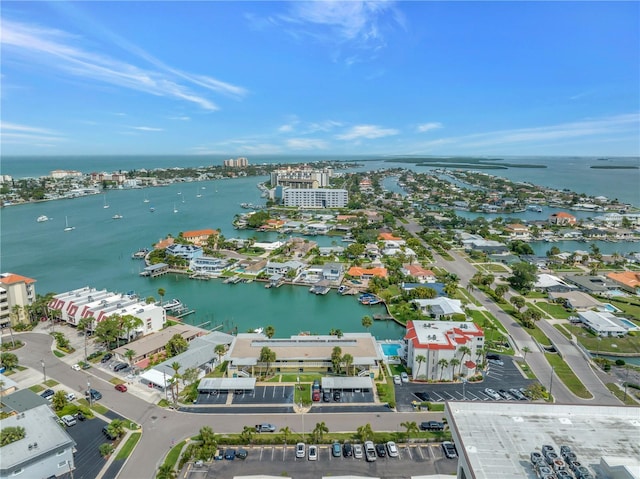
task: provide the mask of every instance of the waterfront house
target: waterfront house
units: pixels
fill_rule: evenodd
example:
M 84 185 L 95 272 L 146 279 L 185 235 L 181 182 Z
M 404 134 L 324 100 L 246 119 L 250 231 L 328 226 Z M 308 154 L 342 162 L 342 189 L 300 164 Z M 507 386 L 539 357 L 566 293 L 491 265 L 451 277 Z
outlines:
M 595 334 L 602 337 L 622 337 L 626 335 L 629 329 L 615 316 L 609 312 L 595 311 L 584 311 L 577 314 L 581 322 L 590 330 Z
M 571 291 L 567 292 L 549 292 L 549 299 L 554 300 L 563 300 L 566 306 L 571 309 L 578 311 L 586 311 L 595 308 L 602 307 L 602 303 L 586 293 L 579 291 Z
M 33 304 L 36 298 L 36 293 L 35 286 L 36 280 L 13 273 L 2 273 L 0 276 L 0 328 L 4 328 L 10 325 L 14 326 L 19 323 L 28 323 L 27 308 Z
M 327 247 L 320 247 L 318 248 L 320 256 L 326 257 L 329 256 L 338 255 L 342 255 L 344 252 L 345 248 L 341 246 L 329 246 Z
M 0 479 L 17 477 L 32 478 L 39 478 L 65 476 L 69 473 L 73 474 L 75 467 L 74 457 L 75 441 L 58 422 L 58 418 L 48 404 L 33 407 L 11 415 L 0 421 L 0 427 L 3 431 L 10 427 L 24 429 L 24 438 L 2 445 L 2 459 L 0 467 Z
M 341 337 L 333 335 L 299 335 L 288 338 L 268 338 L 262 334 L 254 333 L 239 333 L 234 339 L 227 354 L 228 362 L 227 377 L 253 377 L 266 373 L 267 367 L 273 372 L 295 374 L 313 372 L 325 373 L 330 372 L 335 372 L 331 358 L 334 347 L 340 347 L 343 355 L 348 354 L 352 356 L 351 372 L 357 376 L 371 374 L 376 378 L 379 372 L 381 357 L 374 337 L 369 333 L 346 333 Z M 268 365 L 259 361 L 262 347 L 266 347 L 275 353 L 276 360 Z
M 594 275 L 565 275 L 564 280 L 569 283 L 574 284 L 578 287 L 578 289 L 590 294 L 606 294 L 611 290 L 616 288 L 616 284 L 602 276 Z
M 640 295 L 640 273 L 631 271 L 625 271 L 623 272 L 612 272 L 607 274 L 607 278 L 612 281 L 622 289 L 628 292 L 633 294 Z
M 494 240 L 476 239 L 472 239 L 470 240 L 463 240 L 463 244 L 466 250 L 470 250 L 479 251 L 489 254 L 499 254 L 508 253 L 509 249 L 505 244 Z
M 353 278 L 364 279 L 369 279 L 373 277 L 377 277 L 386 278 L 388 275 L 387 269 L 383 267 L 365 268 L 357 266 L 353 266 L 348 270 L 347 274 Z
M 306 264 L 293 260 L 292 261 L 282 262 L 268 261 L 265 267 L 266 274 L 271 275 L 281 275 L 285 276 L 291 271 L 295 271 L 296 276 L 305 265 Z
M 379 241 L 388 242 L 392 242 L 397 245 L 402 245 L 406 244 L 406 242 L 403 238 L 395 236 L 391 233 L 387 232 L 382 232 L 378 234 L 378 239 Z
M 204 273 L 211 276 L 219 276 L 228 268 L 230 264 L 229 260 L 220 258 L 201 256 L 202 257 L 193 258 L 190 262 L 189 269 L 197 273 Z
M 202 229 L 200 230 L 186 231 L 182 233 L 182 237 L 186 240 L 195 245 L 200 246 L 206 245 L 209 238 L 214 235 L 218 235 L 219 231 L 212 229 Z
M 409 320 L 407 324 L 404 338 L 407 343 L 407 365 L 411 368 L 413 379 L 440 380 L 450 380 L 459 375 L 466 377 L 476 375 L 476 364 L 482 359 L 484 343 L 484 331 L 471 321 L 458 322 L 444 321 L 415 321 Z M 459 362 L 459 366 L 450 366 L 451 361 L 454 357 Z M 468 347 L 471 354 L 460 351 L 462 347 Z
M 521 224 L 510 224 L 505 226 L 505 231 L 509 236 L 510 240 L 521 240 L 525 241 L 530 239 L 530 234 L 528 226 Z
M 436 276 L 434 272 L 428 269 L 423 268 L 420 264 L 404 264 L 401 270 L 402 274 L 414 277 L 419 283 L 436 283 Z
M 548 220 L 550 224 L 559 225 L 572 225 L 576 224 L 576 217 L 568 213 L 564 212 L 558 212 L 550 215 Z
M 560 278 L 554 275 L 550 274 L 543 273 L 538 275 L 534 284 L 534 289 L 538 291 L 551 292 L 565 292 L 575 290 L 578 288 L 574 285 L 568 284 Z
M 190 261 L 195 258 L 203 256 L 203 251 L 202 247 L 194 245 L 187 245 L 175 243 L 166 248 L 167 253 L 184 259 Z
M 427 315 L 435 319 L 451 318 L 454 314 L 463 315 L 464 317 L 464 312 L 462 308 L 462 304 L 460 300 L 448 298 L 449 297 L 436 297 L 438 298 L 426 299 L 415 299 L 410 302 L 415 304 L 422 314 Z

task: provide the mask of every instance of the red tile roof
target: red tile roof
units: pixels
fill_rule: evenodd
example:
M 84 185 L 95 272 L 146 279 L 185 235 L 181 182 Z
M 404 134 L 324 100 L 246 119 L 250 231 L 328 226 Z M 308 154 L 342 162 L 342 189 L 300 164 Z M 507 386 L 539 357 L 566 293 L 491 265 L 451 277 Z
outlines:
M 382 267 L 370 268 L 369 269 L 355 266 L 354 266 L 349 269 L 347 274 L 351 276 L 358 277 L 365 275 L 369 275 L 374 276 L 386 278 L 387 276 L 387 269 Z
M 211 235 L 220 233 L 216 230 L 212 229 L 201 229 L 203 230 L 199 230 L 189 231 L 183 232 L 182 236 L 185 238 L 196 237 Z
M 392 233 L 388 233 L 384 232 L 383 233 L 379 233 L 378 238 L 379 240 L 388 241 L 398 241 L 402 240 L 402 238 L 394 236 Z
M 0 277 L 0 283 L 8 285 L 23 282 L 27 284 L 31 284 L 37 281 L 36 280 L 16 274 L 10 273 L 5 276 Z

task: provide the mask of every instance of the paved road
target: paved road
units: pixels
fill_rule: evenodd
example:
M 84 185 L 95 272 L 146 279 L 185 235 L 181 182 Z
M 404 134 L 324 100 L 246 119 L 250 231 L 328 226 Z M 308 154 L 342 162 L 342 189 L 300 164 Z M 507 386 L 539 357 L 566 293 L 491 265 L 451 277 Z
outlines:
M 331 432 L 344 432 L 355 431 L 359 426 L 370 423 L 374 431 L 389 431 L 404 430 L 399 423 L 407 421 L 441 420 L 443 413 L 414 412 L 408 413 L 336 413 L 328 414 L 316 413 L 294 414 L 208 414 L 186 413 L 162 409 L 139 398 L 133 394 L 116 392 L 108 380 L 112 376 L 99 368 L 92 368 L 87 371 L 75 371 L 51 353 L 52 336 L 40 333 L 24 333 L 19 335 L 26 346 L 17 351 L 20 364 L 41 371 L 41 359 L 45 359 L 47 376 L 74 390 L 85 391 L 87 381 L 104 395 L 101 404 L 142 425 L 143 435 L 135 450 L 118 477 L 127 478 L 153 478 L 165 455 L 173 445 L 198 433 L 201 427 L 208 425 L 217 433 L 228 433 L 239 432 L 247 425 L 252 426 L 261 422 L 274 423 L 278 429 L 287 426 L 294 432 L 309 433 L 318 422 L 324 422 Z
M 557 403 L 580 404 L 616 405 L 623 404 L 613 396 L 594 373 L 589 364 L 573 344 L 554 328 L 543 320 L 539 321 L 541 328 L 554 342 L 562 355 L 578 377 L 594 396 L 591 400 L 581 399 L 574 395 L 560 380 L 554 373 L 552 378 L 552 368 L 535 342 L 525 329 L 481 291 L 473 290 L 470 294 L 488 311 L 504 325 L 513 341 L 517 351 L 521 354 L 523 347 L 528 347 L 530 351 L 526 356 L 528 365 L 541 383 L 548 389 L 551 385 L 553 395 Z M 448 251 L 455 260 L 449 261 L 432 251 L 434 258 L 435 265 L 459 276 L 461 286 L 466 286 L 477 271 L 475 267 L 454 251 Z M 402 225 L 411 233 L 419 239 L 417 233 L 423 228 L 410 218 L 408 225 Z

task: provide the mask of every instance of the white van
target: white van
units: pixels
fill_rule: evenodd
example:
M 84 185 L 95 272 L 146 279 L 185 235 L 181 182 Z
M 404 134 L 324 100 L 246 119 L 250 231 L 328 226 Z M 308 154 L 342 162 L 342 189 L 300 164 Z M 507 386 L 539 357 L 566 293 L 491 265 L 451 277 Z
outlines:
M 61 421 L 68 427 L 70 427 L 76 424 L 76 419 L 71 415 L 66 415 L 61 417 Z

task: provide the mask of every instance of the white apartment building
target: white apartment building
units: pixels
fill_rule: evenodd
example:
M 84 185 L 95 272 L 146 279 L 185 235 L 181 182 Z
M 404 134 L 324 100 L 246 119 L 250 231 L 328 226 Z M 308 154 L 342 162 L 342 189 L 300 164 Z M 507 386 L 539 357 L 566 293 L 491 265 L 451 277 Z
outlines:
M 484 332 L 471 321 L 458 322 L 454 321 L 408 321 L 404 338 L 407 343 L 407 365 L 411 368 L 414 379 L 441 380 L 450 380 L 459 375 L 467 377 L 476 375 L 476 363 L 482 358 L 484 343 Z M 450 364 L 455 357 L 458 363 Z M 470 350 L 465 352 L 462 347 L 466 347 Z
M 124 295 L 88 287 L 78 289 L 56 295 L 48 305 L 49 311 L 59 311 L 60 319 L 76 327 L 82 318 L 94 318 L 89 330 L 95 330 L 96 324 L 111 316 L 116 315 L 122 316 L 129 315 L 139 318 L 143 325 L 129 332 L 132 338 L 137 336 L 144 335 L 161 330 L 166 322 L 166 312 L 164 308 L 156 304 L 148 304 L 144 301 L 134 296 Z M 125 339 L 125 331 L 121 337 Z
M 0 276 L 0 327 L 4 328 L 10 324 L 14 327 L 17 323 L 29 321 L 24 307 L 32 305 L 36 298 L 35 284 L 36 280 L 12 273 L 2 273 Z
M 348 202 L 348 192 L 344 189 L 332 189 L 322 188 L 308 189 L 290 188 L 283 188 L 282 198 L 284 206 L 289 207 L 316 208 L 341 208 L 346 206 Z
M 332 169 L 329 168 L 321 170 L 309 168 L 287 168 L 282 168 L 272 171 L 270 177 L 271 188 L 278 186 L 302 189 L 309 189 L 324 188 L 330 186 L 330 179 L 332 175 Z

